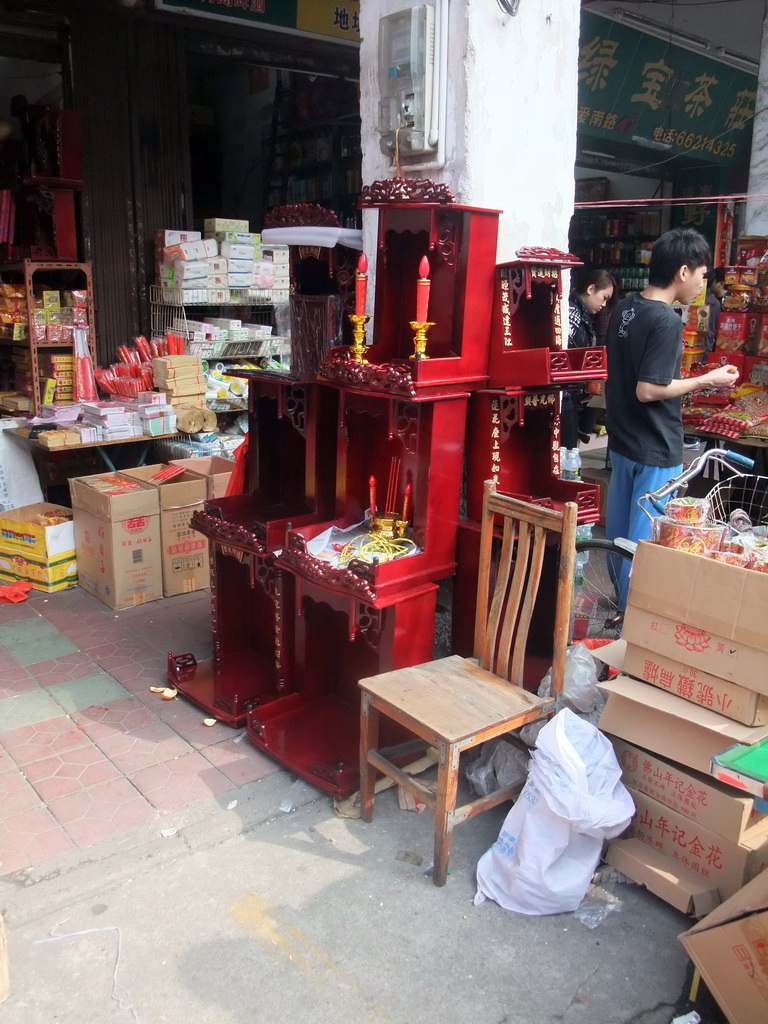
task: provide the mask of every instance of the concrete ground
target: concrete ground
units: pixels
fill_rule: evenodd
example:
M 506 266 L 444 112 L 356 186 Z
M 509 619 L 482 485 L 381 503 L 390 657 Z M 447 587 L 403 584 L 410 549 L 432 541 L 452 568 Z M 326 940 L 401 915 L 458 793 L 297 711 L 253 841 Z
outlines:
M 497 837 L 506 810 L 502 807 L 460 826 L 455 833 L 448 884 L 438 890 L 426 875 L 432 852 L 432 817 L 399 810 L 393 790 L 377 797 L 373 823 L 335 817 L 330 799 L 295 779 L 226 726 L 203 727 L 201 712 L 182 700 L 164 702 L 148 689 L 164 677 L 166 650 L 206 655 L 211 641 L 208 593 L 170 599 L 117 615 L 78 588 L 48 597 L 36 594 L 22 605 L 0 604 L 0 905 L 8 937 L 12 994 L 0 1008 L 0 1024 L 162 1024 L 296 1024 L 340 1024 L 389 1021 L 404 1024 L 667 1024 L 687 1010 L 692 969 L 677 938 L 692 922 L 636 885 L 600 882 L 575 914 L 531 918 L 505 912 L 491 902 L 474 907 L 476 861 Z M 704 1024 L 723 1024 L 722 1016 L 705 992 L 696 1005 Z
M 294 780 L 282 771 L 240 788 L 236 806 L 224 795 L 171 814 L 158 822 L 0 879 L 0 898 L 9 934 L 11 997 L 0 1009 L 0 1020 L 21 1024 L 117 1024 L 121 1021 L 222 1024 L 347 1024 L 351 1022 L 482 1024 L 667 1024 L 686 1009 L 690 972 L 677 937 L 691 922 L 639 887 L 614 882 L 598 888 L 577 913 L 536 919 L 508 913 L 489 902 L 473 907 L 475 864 L 497 834 L 504 812 L 489 813 L 461 827 L 455 835 L 449 882 L 440 890 L 423 874 L 431 855 L 431 817 L 398 810 L 393 791 L 378 796 L 373 823 L 336 818 L 327 799 L 305 786 L 300 807 L 288 814 L 278 810 Z M 705 1024 L 723 1020 L 698 1006 Z

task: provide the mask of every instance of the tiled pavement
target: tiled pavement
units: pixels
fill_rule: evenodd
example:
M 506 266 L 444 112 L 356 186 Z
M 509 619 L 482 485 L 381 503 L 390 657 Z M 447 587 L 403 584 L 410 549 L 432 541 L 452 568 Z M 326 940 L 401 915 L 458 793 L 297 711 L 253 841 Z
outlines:
M 77 587 L 52 596 L 31 592 L 28 601 L 17 605 L 0 602 L 0 874 L 9 874 L 40 863 L 69 850 L 119 836 L 197 802 L 237 789 L 278 770 L 278 765 L 253 747 L 246 737 L 224 725 L 203 726 L 204 713 L 182 698 L 167 702 L 148 688 L 164 683 L 167 651 L 194 653 L 199 659 L 210 655 L 210 599 L 207 591 L 159 601 L 117 614 Z

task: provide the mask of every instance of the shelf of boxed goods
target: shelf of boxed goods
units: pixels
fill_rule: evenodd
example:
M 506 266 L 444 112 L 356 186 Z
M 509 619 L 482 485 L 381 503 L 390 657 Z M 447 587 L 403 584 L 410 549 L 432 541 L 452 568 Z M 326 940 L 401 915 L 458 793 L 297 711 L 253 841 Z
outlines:
M 22 260 L 0 264 L 0 279 L 2 283 L 3 322 L 0 331 L 0 344 L 17 349 L 16 360 L 27 365 L 25 386 L 14 396 L 5 396 L 1 406 L 4 411 L 39 414 L 42 406 L 51 401 L 64 404 L 74 401 L 74 384 L 76 377 L 74 330 L 79 327 L 87 330 L 88 349 L 92 363 L 96 364 L 91 265 L 87 263 Z M 44 380 L 53 382 L 44 391 L 39 382 Z M 62 291 L 70 300 L 62 305 Z

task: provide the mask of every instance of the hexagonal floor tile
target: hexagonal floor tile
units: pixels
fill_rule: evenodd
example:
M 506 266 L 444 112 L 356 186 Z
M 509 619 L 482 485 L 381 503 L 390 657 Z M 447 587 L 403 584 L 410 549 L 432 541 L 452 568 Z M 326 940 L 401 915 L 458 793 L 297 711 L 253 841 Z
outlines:
M 25 768 L 26 777 L 43 800 L 48 801 L 119 778 L 121 772 L 93 744 L 34 762 Z
M 219 743 L 205 748 L 202 752 L 204 757 L 237 786 L 248 784 L 280 770 L 280 765 L 259 750 L 244 737 L 242 741 L 236 742 L 231 738 Z
M 126 733 L 94 738 L 94 741 L 108 758 L 125 774 L 129 775 L 140 770 L 190 753 L 192 748 L 168 726 L 158 720 L 151 724 L 137 727 Z
M 44 807 L 35 807 L 16 814 L 0 818 L 0 873 L 5 874 L 20 870 L 58 855 L 73 848 L 73 844 L 54 817 Z
M 84 847 L 114 836 L 123 834 L 149 822 L 156 816 L 154 810 L 127 779 L 120 778 L 49 801 L 49 809 L 77 846 Z
M 10 754 L 17 765 L 24 767 L 33 762 L 90 744 L 87 736 L 67 717 L 58 717 L 9 731 L 0 735 L 0 743 Z
M 227 791 L 232 788 L 231 782 L 208 762 L 199 752 L 193 752 L 177 759 L 146 768 L 134 775 L 131 781 L 153 806 L 161 810 L 174 810 Z

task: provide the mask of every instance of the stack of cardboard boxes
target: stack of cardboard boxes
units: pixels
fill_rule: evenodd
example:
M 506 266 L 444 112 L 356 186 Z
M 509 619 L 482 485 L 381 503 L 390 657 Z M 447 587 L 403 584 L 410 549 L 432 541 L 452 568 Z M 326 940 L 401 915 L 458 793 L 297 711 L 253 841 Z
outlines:
M 204 221 L 205 233 L 164 229 L 156 232 L 155 251 L 158 285 L 171 295 L 170 301 L 183 305 L 209 302 L 226 303 L 232 300 L 231 291 L 235 290 L 238 298 L 247 298 L 246 291 L 254 300 L 269 301 L 277 301 L 288 300 L 289 287 L 288 246 L 272 246 L 268 252 L 261 247 L 261 235 L 250 231 L 248 221 L 228 218 L 214 218 Z
M 190 527 L 190 518 L 206 499 L 208 488 L 206 476 L 180 468 L 172 475 L 164 465 L 153 465 L 107 474 L 77 478 L 70 481 L 74 520 L 76 547 L 80 561 L 80 584 L 110 607 L 121 609 L 204 588 L 209 585 L 208 541 Z
M 207 383 L 203 368 L 203 360 L 196 356 L 186 355 L 177 355 L 157 358 L 152 361 L 154 387 L 166 395 L 167 401 L 176 417 L 176 425 L 181 432 L 194 433 L 203 429 L 205 420 L 204 413 L 195 411 L 206 409 L 206 397 Z
M 74 520 L 73 548 L 77 550 L 80 567 L 80 585 L 112 608 L 123 609 L 158 599 L 207 588 L 210 581 L 208 541 L 190 526 L 191 517 L 207 500 L 224 495 L 234 465 L 231 461 L 213 457 L 140 467 L 115 473 L 76 478 L 70 481 Z
M 684 911 L 702 913 L 733 894 L 768 865 L 768 818 L 756 812 L 753 798 L 715 781 L 710 773 L 712 757 L 735 743 L 755 744 L 768 736 L 768 634 L 764 625 L 768 596 L 767 575 L 673 549 L 641 542 L 634 560 L 622 640 L 600 652 L 602 657 L 625 673 L 603 685 L 608 699 L 599 727 L 614 738 L 618 755 L 637 806 L 628 840 L 616 841 L 606 855 L 611 863 Z
M 768 737 L 768 631 L 764 625 L 768 603 L 768 575 L 677 550 L 641 542 L 634 560 L 622 640 L 601 649 L 600 657 L 624 673 L 601 685 L 608 698 L 599 726 L 612 737 L 625 782 L 635 800 L 636 812 L 626 836 L 608 846 L 605 860 L 685 913 L 706 917 L 679 938 L 732 1024 L 751 1024 L 768 1019 L 768 825 L 764 800 L 716 780 L 716 756 L 736 743 L 753 747 Z
M 78 581 L 74 529 L 71 510 L 48 503 L 38 503 L 2 513 L 0 517 L 0 582 L 12 582 L 18 580 L 28 581 L 34 589 L 47 593 L 53 593 L 75 585 Z

